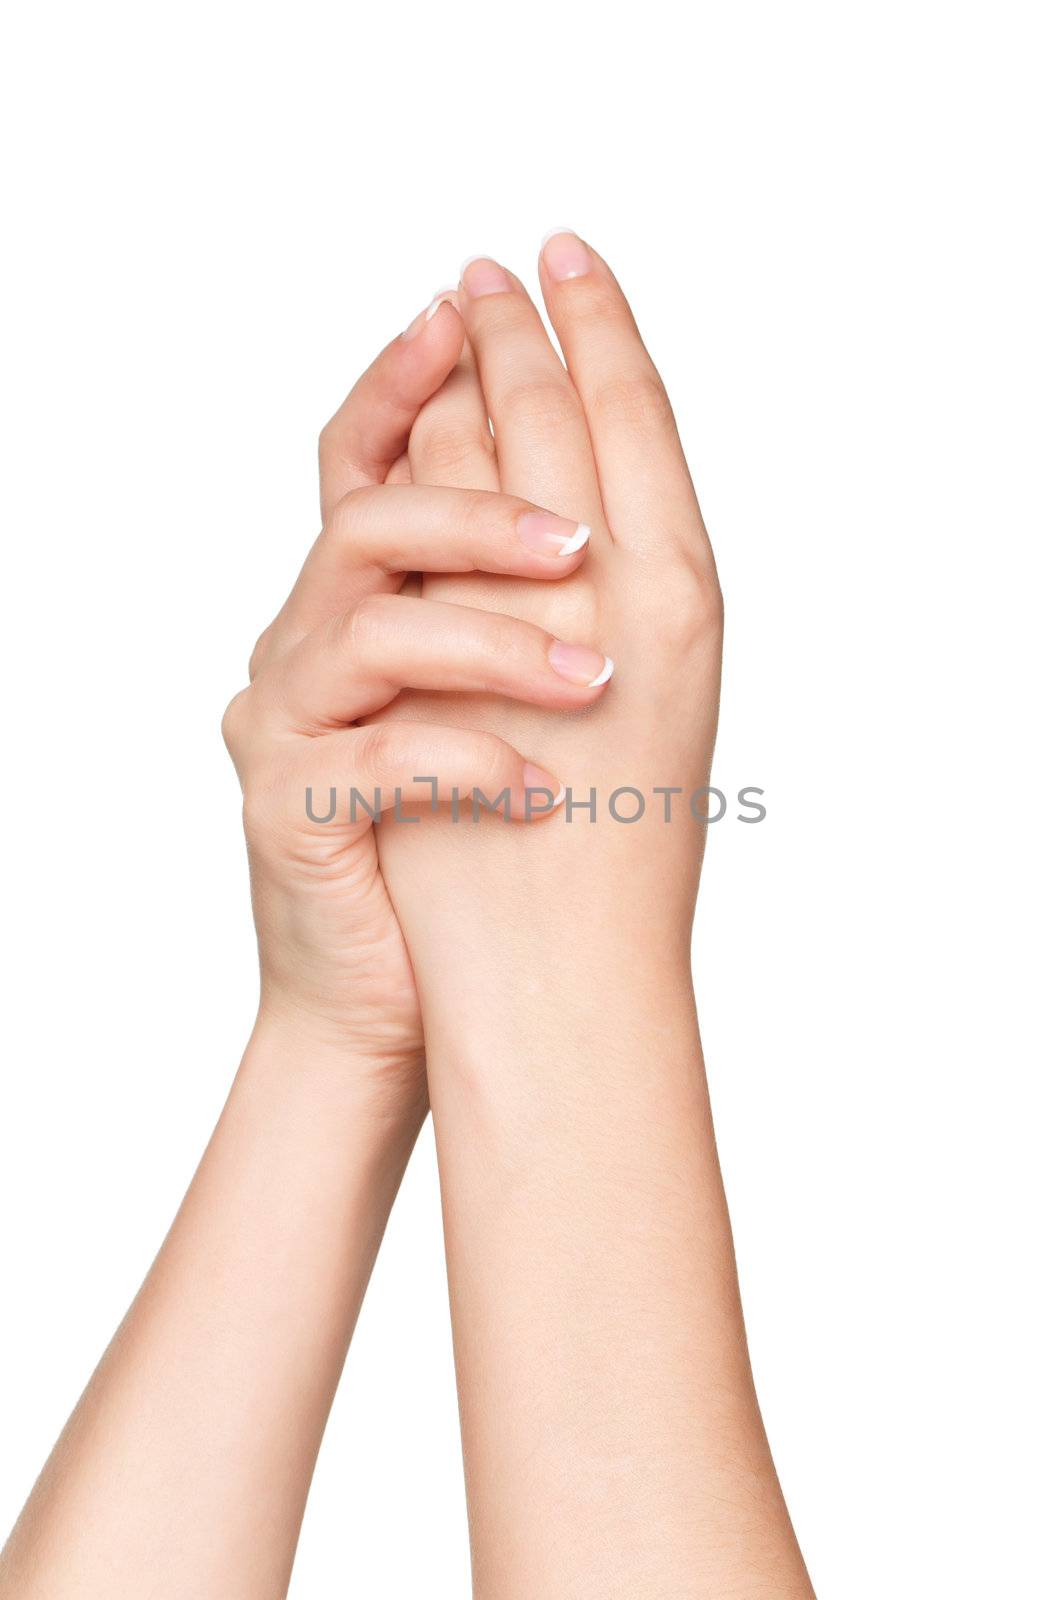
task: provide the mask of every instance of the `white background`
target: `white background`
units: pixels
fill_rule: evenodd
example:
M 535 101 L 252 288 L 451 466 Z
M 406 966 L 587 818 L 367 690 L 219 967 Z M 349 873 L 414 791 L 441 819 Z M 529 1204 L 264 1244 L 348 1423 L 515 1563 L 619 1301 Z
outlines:
M 530 280 L 544 230 L 574 225 L 616 266 L 674 396 L 717 549 L 729 611 L 717 784 L 767 789 L 767 822 L 712 829 L 698 932 L 699 993 L 759 1389 L 791 1509 L 822 1597 L 1058 1595 L 1058 1340 L 1049 1291 L 1058 1124 L 1059 684 L 1052 680 L 1061 591 L 1060 45 L 1050 4 L 826 4 L 462 7 L 74 4 L 23 5 L 8 24 L 0 89 L 5 157 L 2 626 L 5 1059 L 0 1160 L 4 1309 L 0 1333 L 0 1524 L 8 1525 L 163 1234 L 217 1113 L 254 1012 L 256 982 L 235 782 L 217 732 L 220 713 L 315 531 L 315 433 L 363 365 L 475 251 L 495 254 Z M 399 1202 L 322 1453 L 293 1584 L 295 1598 L 468 1594 L 463 1503 L 434 1163 L 424 1139 Z

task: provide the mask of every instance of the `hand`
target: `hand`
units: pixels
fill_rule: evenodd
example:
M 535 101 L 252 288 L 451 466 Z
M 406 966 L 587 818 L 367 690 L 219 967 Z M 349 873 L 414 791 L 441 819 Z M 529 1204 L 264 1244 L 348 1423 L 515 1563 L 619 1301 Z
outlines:
M 400 454 L 416 408 L 453 363 L 461 345 L 461 323 L 452 306 L 442 303 L 438 317 L 421 319 L 370 368 L 321 438 L 323 529 L 283 610 L 254 648 L 249 686 L 236 695 L 224 717 L 224 734 L 241 779 L 262 973 L 262 1014 L 292 1019 L 307 1038 L 339 1039 L 360 1061 L 378 1064 L 387 1094 L 423 1103 L 423 1040 L 416 992 L 403 939 L 378 869 L 372 813 L 404 796 L 403 811 L 429 793 L 419 778 L 434 776 L 442 794 L 510 791 L 513 816 L 522 818 L 526 791 L 539 789 L 538 810 L 557 792 L 557 780 L 511 743 L 489 732 L 448 723 L 440 691 L 514 696 L 554 712 L 583 708 L 599 697 L 600 655 L 561 644 L 530 623 L 398 592 L 409 570 L 484 571 L 536 583 L 565 578 L 580 567 L 584 552 L 577 525 L 510 496 L 450 488 L 428 489 L 380 482 Z M 403 687 L 424 692 L 434 711 L 428 725 L 358 727 L 360 720 L 388 705 Z
M 413 481 L 456 482 L 533 497 L 592 527 L 587 560 L 559 585 L 429 575 L 422 591 L 433 600 L 505 611 L 593 644 L 616 660 L 615 678 L 596 703 L 559 717 L 483 694 L 450 699 L 445 717 L 533 749 L 582 809 L 557 811 L 534 828 L 381 825 L 379 843 L 386 880 L 406 935 L 423 1009 L 445 1224 L 476 1595 L 483 1598 L 762 1593 L 810 1600 L 811 1591 L 768 1450 L 750 1372 L 690 976 L 690 929 L 705 832 L 703 807 L 717 714 L 723 612 L 715 568 L 665 394 L 612 274 L 580 240 L 568 234 L 548 240 L 540 264 L 544 296 L 568 366 L 562 365 L 521 285 L 492 261 L 466 268 L 459 300 L 471 348 L 414 425 L 408 452 Z M 385 712 L 389 720 L 440 715 L 420 693 L 404 693 Z M 597 816 L 582 808 L 596 789 Z
M 714 563 L 666 395 L 617 283 L 601 258 L 570 234 L 549 240 L 540 262 L 542 290 L 568 366 L 559 360 L 531 301 L 515 277 L 490 260 L 466 267 L 459 298 L 470 348 L 413 425 L 408 461 L 414 482 L 499 488 L 549 504 L 593 529 L 586 561 L 562 583 L 548 586 L 484 577 L 425 576 L 424 597 L 534 619 L 549 632 L 590 642 L 616 661 L 615 678 L 598 702 L 560 717 L 479 695 L 448 702 L 445 717 L 533 749 L 580 803 L 597 789 L 597 820 L 582 808 L 550 818 L 531 835 L 501 828 L 455 828 L 442 818 L 420 830 L 380 829 L 385 874 L 406 931 L 422 988 L 454 996 L 454 982 L 476 988 L 478 1011 L 501 986 L 483 992 L 483 972 L 496 972 L 511 951 L 520 971 L 545 973 L 561 962 L 608 987 L 636 982 L 653 971 L 683 974 L 705 833 L 703 815 L 718 703 L 723 611 Z M 385 715 L 422 721 L 445 714 L 424 694 L 402 694 Z M 608 798 L 623 785 L 645 797 L 645 816 L 636 823 L 616 822 Z M 615 807 L 625 817 L 638 810 L 638 795 L 619 795 Z M 458 937 L 466 959 L 455 974 L 452 942 Z M 461 903 L 454 904 L 453 883 L 462 883 Z

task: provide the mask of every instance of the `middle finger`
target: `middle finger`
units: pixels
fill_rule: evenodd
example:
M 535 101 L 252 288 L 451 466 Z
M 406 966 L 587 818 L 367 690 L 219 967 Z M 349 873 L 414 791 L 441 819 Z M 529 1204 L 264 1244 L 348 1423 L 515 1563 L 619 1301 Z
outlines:
M 604 520 L 591 442 L 581 402 L 533 304 L 518 280 L 495 261 L 479 257 L 464 267 L 460 288 L 460 304 L 493 428 L 502 488 L 507 492 L 540 501 L 605 533 Z

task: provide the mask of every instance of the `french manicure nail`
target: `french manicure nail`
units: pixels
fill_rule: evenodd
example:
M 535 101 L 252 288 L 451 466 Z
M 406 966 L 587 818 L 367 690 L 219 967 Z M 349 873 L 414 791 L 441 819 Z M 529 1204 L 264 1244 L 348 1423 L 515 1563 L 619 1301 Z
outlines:
M 557 557 L 568 557 L 583 549 L 590 537 L 590 526 L 546 512 L 525 512 L 518 518 L 517 527 L 518 537 L 525 546 L 536 553 Z
M 457 292 L 448 288 L 438 292 L 424 312 L 420 313 L 416 316 L 402 335 L 405 340 L 411 340 L 417 336 L 434 316 L 444 302 L 450 303 L 450 296 Z
M 429 322 L 444 303 L 453 304 L 451 297 L 455 294 L 456 290 L 448 288 L 439 292 L 433 299 L 425 313 L 425 322 Z
M 506 270 L 491 258 L 477 257 L 469 260 L 463 266 L 461 276 L 461 285 L 470 296 L 474 298 L 493 294 L 509 292 L 512 287 Z
M 557 283 L 586 275 L 590 272 L 592 264 L 589 251 L 576 234 L 567 229 L 555 229 L 545 236 L 541 250 L 543 262 L 549 276 Z
M 525 805 L 527 814 L 544 814 L 557 808 L 558 804 L 564 799 L 566 791 L 564 786 L 559 786 L 557 778 L 532 763 L 524 763 L 523 776 L 525 795 Z M 551 796 L 550 804 L 538 796 L 529 796 L 529 791 L 539 791 L 541 796 Z M 529 809 L 529 799 L 534 810 Z
M 563 678 L 582 687 L 597 688 L 608 682 L 614 672 L 614 662 L 602 653 L 583 646 L 556 640 L 549 647 L 548 658 L 555 672 Z

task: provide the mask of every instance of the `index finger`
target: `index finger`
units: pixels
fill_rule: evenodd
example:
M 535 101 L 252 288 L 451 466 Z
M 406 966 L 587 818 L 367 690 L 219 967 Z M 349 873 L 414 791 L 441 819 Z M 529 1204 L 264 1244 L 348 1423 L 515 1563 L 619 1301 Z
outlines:
M 382 482 L 405 449 L 411 429 L 423 404 L 436 392 L 458 361 L 464 340 L 464 328 L 460 314 L 449 300 L 440 296 L 401 335 L 392 341 L 366 370 L 320 435 L 319 448 L 322 517 L 326 517 L 341 498 L 353 489 Z

